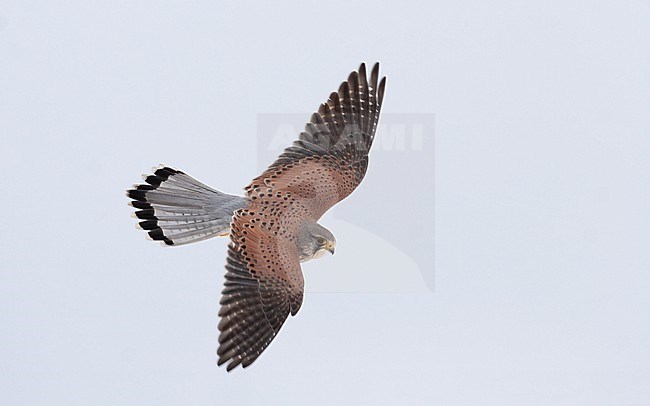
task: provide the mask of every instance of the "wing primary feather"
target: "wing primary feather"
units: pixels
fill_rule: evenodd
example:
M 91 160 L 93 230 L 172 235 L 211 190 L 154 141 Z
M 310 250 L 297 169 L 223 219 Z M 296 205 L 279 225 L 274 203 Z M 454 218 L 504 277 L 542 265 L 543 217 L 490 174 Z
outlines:
M 381 106 L 383 102 L 383 99 L 386 82 L 386 77 L 384 76 L 381 80 L 378 87 L 378 105 Z
M 368 83 L 367 82 L 366 67 L 365 62 L 362 62 L 360 66 L 358 71 L 359 79 L 359 83 L 361 87 L 367 87 Z
M 359 88 L 359 77 L 357 71 L 351 73 L 348 80 L 350 84 L 350 88 L 351 96 L 353 99 L 352 103 L 352 107 L 354 112 L 354 122 L 358 128 L 357 130 L 361 132 L 361 125 L 362 115 L 360 95 Z
M 337 139 L 342 135 L 344 129 L 345 123 L 346 125 L 341 104 L 338 93 L 332 92 L 330 96 L 330 100 L 332 101 L 336 129 Z
M 371 73 L 370 80 L 368 88 L 368 120 L 367 134 L 373 134 L 374 130 L 374 126 L 376 119 L 376 114 L 377 102 L 376 98 L 377 90 L 377 86 L 378 70 L 379 66 L 377 62 L 373 67 Z
M 350 91 L 348 81 L 342 83 L 339 89 L 339 97 L 342 101 L 342 106 L 344 117 L 344 121 L 349 125 L 347 126 L 352 127 L 354 122 L 355 122 L 352 103 L 350 96 Z
M 363 119 L 362 132 L 369 132 L 369 124 L 371 119 L 370 117 L 372 113 L 371 111 L 369 86 L 366 82 L 362 89 L 363 93 L 362 97 L 363 103 Z
M 377 104 L 376 108 L 375 117 L 372 133 L 373 139 L 376 132 L 380 114 L 383 101 L 384 92 L 386 83 L 386 77 L 383 77 L 380 82 L 378 86 L 377 95 Z
M 379 62 L 375 63 L 371 72 L 370 85 L 372 88 L 372 92 L 376 91 L 377 87 L 378 80 L 379 66 Z

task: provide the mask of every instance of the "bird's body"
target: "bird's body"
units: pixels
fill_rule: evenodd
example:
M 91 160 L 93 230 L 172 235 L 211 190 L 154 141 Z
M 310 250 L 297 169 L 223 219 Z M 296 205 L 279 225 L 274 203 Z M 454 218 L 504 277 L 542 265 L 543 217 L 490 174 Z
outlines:
M 241 364 L 244 368 L 251 364 L 274 338 L 289 314 L 296 315 L 303 301 L 304 281 L 300 263 L 320 256 L 327 251 L 333 253 L 336 242 L 332 233 L 317 223 L 321 216 L 334 205 L 352 193 L 365 175 L 368 163 L 368 155 L 376 129 L 385 85 L 385 77 L 378 85 L 378 63 L 374 67 L 368 81 L 363 63 L 358 72 L 353 72 L 348 79 L 312 117 L 299 138 L 265 171 L 246 187 L 244 197 L 232 196 L 215 190 L 179 171 L 162 166 L 146 178 L 147 184 L 137 186 L 126 193 L 133 199 L 132 205 L 139 209 L 135 215 L 141 219 L 140 227 L 149 230 L 149 236 L 168 245 L 180 245 L 209 238 L 229 231 L 230 240 L 220 312 L 219 364 L 228 362 L 228 371 Z

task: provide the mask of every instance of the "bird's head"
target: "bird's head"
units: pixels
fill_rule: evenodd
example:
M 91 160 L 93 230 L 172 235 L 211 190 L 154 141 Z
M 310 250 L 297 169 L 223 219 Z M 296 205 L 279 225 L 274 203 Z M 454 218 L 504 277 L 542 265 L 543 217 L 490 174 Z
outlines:
M 317 223 L 312 221 L 306 221 L 301 227 L 301 231 L 298 240 L 298 244 L 300 257 L 300 261 L 302 262 L 321 257 L 325 252 L 329 252 L 334 255 L 335 250 L 336 240 L 333 234 L 328 230 Z

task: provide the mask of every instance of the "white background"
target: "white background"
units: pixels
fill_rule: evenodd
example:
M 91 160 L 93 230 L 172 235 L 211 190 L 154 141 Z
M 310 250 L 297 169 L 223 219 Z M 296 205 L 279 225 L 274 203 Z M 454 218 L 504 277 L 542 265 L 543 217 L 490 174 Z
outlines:
M 650 159 L 650 5 L 645 1 L 607 2 L 424 2 L 420 4 L 332 1 L 258 4 L 241 2 L 3 1 L 0 8 L 0 363 L 2 404 L 12 405 L 399 404 L 482 405 L 646 405 L 650 396 Z M 173 165 L 226 192 L 236 192 L 256 175 L 256 114 L 311 112 L 362 61 L 380 60 L 389 79 L 384 112 L 436 114 L 435 292 L 431 293 L 312 293 L 261 358 L 248 369 L 229 374 L 216 366 L 217 312 L 226 240 L 216 240 L 185 248 L 163 249 L 135 231 L 123 191 L 158 162 Z M 344 266 L 352 276 L 356 266 L 338 254 L 307 265 L 306 279 Z M 421 213 L 409 212 L 408 198 L 393 214 L 414 222 Z M 364 238 L 345 245 L 335 227 L 341 251 L 364 245 Z M 367 260 L 387 264 L 383 250 L 374 250 Z M 345 292 L 345 278 L 328 282 Z

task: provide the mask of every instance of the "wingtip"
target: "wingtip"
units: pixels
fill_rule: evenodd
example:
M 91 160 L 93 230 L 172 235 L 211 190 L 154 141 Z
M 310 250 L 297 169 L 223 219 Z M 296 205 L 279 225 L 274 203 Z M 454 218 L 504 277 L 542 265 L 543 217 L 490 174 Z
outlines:
M 242 360 L 238 358 L 239 359 L 233 360 L 227 365 L 226 370 L 227 372 L 231 372 L 234 369 L 241 364 Z
M 380 105 L 383 103 L 383 100 L 385 89 L 387 79 L 386 76 L 383 76 L 379 83 L 377 93 L 378 91 L 378 101 Z
M 379 62 L 375 63 L 371 71 L 370 80 L 370 86 L 374 88 L 375 87 L 377 86 L 377 82 L 379 74 Z
M 365 77 L 366 73 L 366 63 L 362 61 L 359 67 L 358 72 L 360 77 L 363 76 Z
M 351 87 L 353 83 L 358 82 L 358 71 L 354 71 L 349 74 L 347 81 L 348 82 Z

